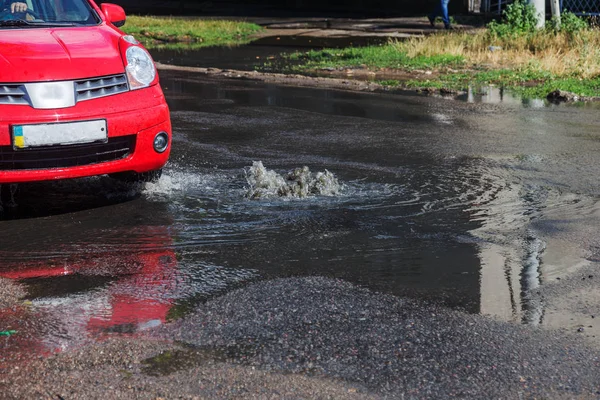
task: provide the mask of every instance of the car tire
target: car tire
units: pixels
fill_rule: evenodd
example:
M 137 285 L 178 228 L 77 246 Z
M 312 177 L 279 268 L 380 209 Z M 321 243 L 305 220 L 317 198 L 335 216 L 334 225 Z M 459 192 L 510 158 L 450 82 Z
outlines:
M 132 183 L 155 183 L 159 180 L 162 175 L 162 168 L 157 170 L 149 171 L 141 173 L 132 172 L 132 171 L 117 173 L 108 175 L 112 178 L 123 182 Z

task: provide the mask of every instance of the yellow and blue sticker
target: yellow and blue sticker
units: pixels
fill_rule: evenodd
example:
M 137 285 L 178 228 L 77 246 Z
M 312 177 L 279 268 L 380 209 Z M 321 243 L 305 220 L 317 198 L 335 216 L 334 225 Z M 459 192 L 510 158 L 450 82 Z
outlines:
M 13 126 L 13 135 L 14 147 L 19 148 L 24 148 L 25 146 L 25 142 L 23 134 L 23 126 Z

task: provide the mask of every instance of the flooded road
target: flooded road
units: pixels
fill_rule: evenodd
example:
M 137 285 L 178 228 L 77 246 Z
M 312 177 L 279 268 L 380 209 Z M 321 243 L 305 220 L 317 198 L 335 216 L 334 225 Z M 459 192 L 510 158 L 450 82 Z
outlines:
M 592 289 L 575 298 L 568 280 L 595 282 L 600 250 L 599 220 L 600 124 L 598 105 L 552 105 L 537 101 L 523 102 L 494 92 L 457 100 L 409 95 L 362 93 L 283 87 L 247 81 L 224 81 L 166 70 L 160 77 L 172 112 L 174 139 L 172 158 L 159 182 L 135 188 L 104 178 L 22 185 L 11 201 L 10 188 L 2 187 L 4 210 L 0 222 L 0 276 L 22 284 L 26 293 L 24 300 L 0 313 L 0 329 L 17 332 L 1 338 L 5 363 L 45 355 L 110 337 L 147 331 L 185 316 L 208 299 L 256 281 L 285 277 L 321 276 L 341 279 L 380 292 L 442 305 L 511 322 L 574 330 L 584 326 L 591 341 L 597 332 L 591 319 L 597 304 Z M 301 177 L 287 177 L 288 172 L 307 166 L 312 175 L 329 174 L 322 191 L 307 190 L 302 197 L 277 189 L 281 181 L 299 185 Z M 261 179 L 252 167 L 259 160 L 264 168 Z M 248 195 L 257 185 L 266 190 L 261 196 Z

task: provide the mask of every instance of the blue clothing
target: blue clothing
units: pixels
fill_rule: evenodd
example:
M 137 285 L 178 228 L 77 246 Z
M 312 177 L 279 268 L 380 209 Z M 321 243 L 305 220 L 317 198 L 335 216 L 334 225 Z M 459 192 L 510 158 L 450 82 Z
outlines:
M 450 28 L 450 22 L 448 10 L 448 5 L 450 1 L 451 0 L 439 0 L 438 6 L 436 8 L 433 13 L 429 15 L 429 20 L 433 23 L 438 16 L 441 16 L 444 24 L 445 28 Z

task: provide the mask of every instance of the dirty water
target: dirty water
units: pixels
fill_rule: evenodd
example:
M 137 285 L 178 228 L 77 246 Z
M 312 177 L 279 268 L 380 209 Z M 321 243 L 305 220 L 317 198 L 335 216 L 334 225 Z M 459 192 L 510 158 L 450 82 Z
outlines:
M 354 32 L 350 35 L 346 32 L 338 36 L 326 35 L 322 36 L 300 35 L 293 35 L 271 36 L 252 41 L 251 46 L 284 46 L 295 49 L 302 48 L 306 51 L 307 48 L 317 49 L 318 48 L 336 48 L 359 47 L 384 44 L 390 40 L 388 36 L 361 35 Z
M 222 69 L 245 70 L 255 70 L 263 67 L 265 63 L 283 63 L 281 53 L 292 53 L 296 51 L 296 48 L 253 45 L 244 45 L 236 47 L 211 47 L 194 50 L 160 49 L 151 50 L 152 57 L 156 61 L 164 64 L 193 67 L 216 68 Z
M 242 70 L 268 70 L 274 73 L 285 70 L 294 62 L 284 58 L 282 54 L 291 54 L 312 49 L 333 48 L 340 48 L 352 46 L 362 46 L 382 44 L 390 40 L 386 37 L 362 36 L 320 37 L 297 35 L 284 35 L 261 38 L 248 44 L 232 47 L 207 47 L 195 49 L 159 48 L 150 50 L 155 61 L 165 64 L 182 66 Z
M 0 313 L 0 330 L 17 332 L 0 339 L 2 361 L 18 361 L 67 349 L 111 336 L 137 335 L 190 313 L 198 303 L 253 281 L 280 277 L 317 275 L 344 279 L 380 292 L 406 296 L 518 323 L 545 325 L 563 319 L 545 317 L 549 310 L 539 291 L 600 261 L 600 211 L 598 110 L 596 105 L 561 106 L 512 100 L 472 97 L 472 102 L 422 96 L 362 93 L 274 86 L 250 81 L 225 81 L 165 70 L 160 77 L 172 112 L 175 142 L 171 160 L 158 183 L 132 187 L 105 177 L 23 185 L 16 191 L 3 187 L 15 203 L 5 202 L 0 222 L 0 277 L 23 286 L 28 295 Z M 277 181 L 308 182 L 321 172 L 327 191 L 304 191 L 304 196 L 285 195 L 251 196 L 259 171 Z

